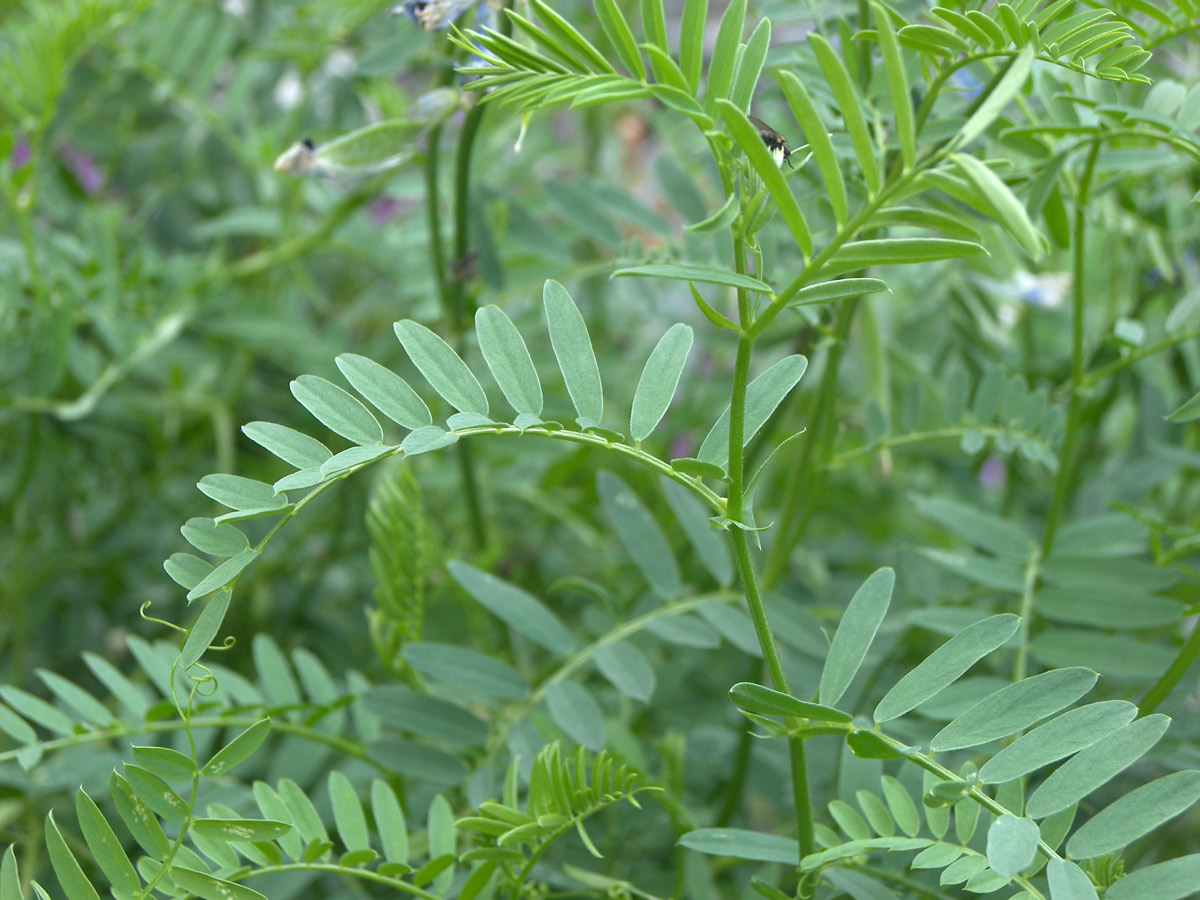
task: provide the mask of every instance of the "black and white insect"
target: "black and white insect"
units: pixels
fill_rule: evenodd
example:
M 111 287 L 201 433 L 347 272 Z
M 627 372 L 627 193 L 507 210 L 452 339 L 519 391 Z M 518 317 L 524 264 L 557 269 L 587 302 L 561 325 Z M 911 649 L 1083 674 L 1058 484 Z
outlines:
M 790 161 L 791 151 L 788 146 L 786 139 L 756 116 L 748 115 L 748 119 L 755 127 L 760 137 L 780 168 L 785 160 L 790 167 L 795 168 Z

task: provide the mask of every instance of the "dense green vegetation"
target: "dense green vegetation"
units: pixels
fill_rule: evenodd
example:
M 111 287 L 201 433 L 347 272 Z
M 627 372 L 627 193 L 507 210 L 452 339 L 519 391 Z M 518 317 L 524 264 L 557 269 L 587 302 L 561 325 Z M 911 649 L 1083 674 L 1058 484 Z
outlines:
M 684 3 L 526 0 L 507 10 L 455 0 L 381 2 L 33 0 L 0 11 L 0 322 L 0 573 L 0 897 L 337 897 L 949 898 L 986 894 L 1010 900 L 1177 900 L 1199 893 L 1200 655 L 1200 261 L 1196 256 L 1200 105 L 1195 0 Z

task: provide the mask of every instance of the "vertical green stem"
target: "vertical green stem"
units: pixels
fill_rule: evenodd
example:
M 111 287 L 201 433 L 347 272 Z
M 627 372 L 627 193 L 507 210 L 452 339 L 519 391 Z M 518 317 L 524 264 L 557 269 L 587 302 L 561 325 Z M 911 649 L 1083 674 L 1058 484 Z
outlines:
M 439 177 L 439 152 L 442 126 L 438 124 L 429 130 L 426 141 L 424 173 L 425 177 L 425 199 L 429 250 L 431 265 L 445 326 L 451 328 L 454 324 L 453 307 L 447 290 L 445 256 L 440 223 Z M 453 328 L 455 334 L 459 329 Z
M 727 514 L 734 522 L 740 522 L 744 514 L 745 473 L 744 468 L 744 432 L 746 396 L 754 339 L 744 331 L 739 335 L 731 395 L 729 441 L 729 472 L 730 480 Z M 750 556 L 746 531 L 735 525 L 728 530 L 739 575 L 766 669 L 775 688 L 786 694 L 789 690 L 778 649 L 771 630 L 760 585 Z M 797 831 L 801 857 L 813 851 L 813 819 L 808 784 L 805 748 L 802 737 L 792 736 L 788 738 Z M 751 324 L 751 310 L 747 291 L 738 289 L 739 320 L 744 330 Z M 736 269 L 739 274 L 745 274 L 745 242 L 736 231 L 734 235 Z
M 1081 427 L 1084 372 L 1084 312 L 1085 238 L 1087 206 L 1097 158 L 1101 144 L 1099 139 L 1092 142 L 1078 186 L 1072 236 L 1073 281 L 1071 391 L 1052 500 L 1048 515 L 1041 549 L 1043 558 L 1049 557 L 1074 476 L 1072 466 Z
M 1200 656 L 1200 628 L 1194 628 L 1172 663 L 1139 703 L 1139 714 L 1143 716 L 1153 713 Z
M 1030 550 L 1024 571 L 1022 597 L 1019 613 L 1020 618 L 1019 643 L 1015 654 L 1013 678 L 1014 682 L 1021 681 L 1026 677 L 1028 664 L 1029 637 L 1039 572 L 1042 555 L 1040 548 L 1035 547 Z
M 812 804 L 809 786 L 804 739 L 798 736 L 790 736 L 788 740 L 790 770 L 792 779 L 793 798 L 796 811 L 797 837 L 801 859 L 814 852 L 815 848 Z
M 754 739 L 753 734 L 754 729 L 752 723 L 747 722 L 740 735 L 729 780 L 726 786 L 724 799 L 720 808 L 713 821 L 713 827 L 723 827 L 729 824 L 740 804 Z M 760 683 L 765 673 L 762 661 L 757 659 L 752 660 L 745 680 L 755 683 Z
M 426 206 L 429 250 L 434 277 L 438 292 L 444 327 L 455 344 L 460 344 L 463 322 L 447 276 L 445 255 L 440 223 L 439 166 L 439 149 L 441 130 L 440 124 L 430 129 L 427 139 L 425 169 Z M 478 549 L 485 547 L 487 542 L 486 528 L 469 443 L 461 441 L 455 446 L 467 508 L 473 545 Z
M 468 276 L 471 249 L 470 244 L 470 214 L 471 210 L 470 171 L 472 153 L 475 139 L 487 105 L 477 102 L 467 114 L 459 135 L 455 163 L 454 200 L 454 243 L 449 282 L 449 301 L 457 322 L 455 332 L 459 334 L 467 325 L 469 312 L 466 308 L 465 286 Z
M 819 451 L 826 458 L 833 445 L 832 439 L 835 429 L 838 374 L 858 300 L 848 300 L 839 305 L 834 331 L 834 338 L 828 351 L 813 410 L 811 432 L 803 442 L 798 460 L 791 468 L 780 506 L 780 520 L 777 526 L 777 536 L 768 557 L 762 582 L 769 587 L 774 586 L 784 575 L 792 551 L 801 536 L 814 502 L 819 478 L 823 475 L 825 459 L 816 458 Z

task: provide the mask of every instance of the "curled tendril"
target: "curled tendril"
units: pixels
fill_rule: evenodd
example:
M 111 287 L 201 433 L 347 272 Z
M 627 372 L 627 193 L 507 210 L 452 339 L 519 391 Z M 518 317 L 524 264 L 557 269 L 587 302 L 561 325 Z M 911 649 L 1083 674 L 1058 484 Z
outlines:
M 219 688 L 218 679 L 206 668 L 202 666 L 201 667 L 205 673 L 197 676 L 187 675 L 193 682 L 193 686 L 189 700 L 189 707 L 194 697 L 208 698 L 214 695 Z
M 186 629 L 172 622 L 151 616 L 146 611 L 152 605 L 152 601 L 147 601 L 139 608 L 139 614 L 142 619 L 174 630 L 185 635 L 188 633 Z

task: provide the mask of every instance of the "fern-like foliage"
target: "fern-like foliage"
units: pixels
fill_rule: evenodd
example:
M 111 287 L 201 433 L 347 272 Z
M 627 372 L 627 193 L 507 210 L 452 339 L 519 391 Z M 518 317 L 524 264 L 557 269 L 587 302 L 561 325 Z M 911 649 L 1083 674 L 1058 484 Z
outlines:
M 226 804 L 212 801 L 199 810 L 195 795 L 203 779 L 219 778 L 255 751 L 269 730 L 264 723 L 241 734 L 196 770 L 184 754 L 154 747 L 136 757 L 143 766 L 126 763 L 123 773 L 115 771 L 108 782 L 117 816 L 106 814 L 82 788 L 76 795 L 76 810 L 82 842 L 60 827 L 51 813 L 45 820 L 46 843 L 53 871 L 68 898 L 98 898 L 94 881 L 110 884 L 114 897 L 129 898 L 151 895 L 256 900 L 265 896 L 246 883 L 259 878 L 287 873 L 310 880 L 324 874 L 386 885 L 402 893 L 428 898 L 444 896 L 454 876 L 456 864 L 454 823 L 448 802 L 439 795 L 430 806 L 427 830 L 412 835 L 397 796 L 387 782 L 376 779 L 370 786 L 370 813 L 375 823 L 374 840 L 367 826 L 367 812 L 349 778 L 335 770 L 326 782 L 336 825 L 336 843 L 330 836 L 310 796 L 293 780 L 284 777 L 275 786 L 256 781 L 252 798 L 262 817 L 245 816 Z M 11 846 L 0 863 L 0 882 L 6 900 L 22 897 L 16 859 Z M 98 873 L 85 870 L 79 856 L 85 846 Z M 125 849 L 126 833 L 142 854 L 132 858 Z M 171 784 L 191 783 L 191 792 L 177 793 Z M 35 880 L 31 885 L 39 898 L 50 896 Z
M 54 4 L 25 3 L 25 15 L 14 16 L 8 21 L 0 41 L 0 104 L 20 130 L 39 134 L 52 118 L 72 67 L 86 49 L 119 19 L 135 13 L 147 5 L 147 0 L 129 4 L 118 0 L 65 0 Z
M 229 588 L 283 524 L 322 491 L 349 474 L 386 457 L 417 455 L 450 446 L 460 438 L 486 434 L 541 436 L 600 448 L 641 464 L 680 483 L 705 502 L 716 515 L 723 511 L 723 500 L 702 479 L 725 479 L 727 415 L 715 422 L 697 457 L 665 462 L 641 446 L 659 424 L 672 400 L 693 339 L 690 327 L 680 324 L 669 330 L 650 357 L 632 399 L 626 427 L 635 441 L 599 423 L 605 410 L 600 375 L 586 326 L 570 295 L 556 282 L 547 282 L 544 297 L 550 340 L 577 414 L 577 429 L 543 417 L 543 389 L 523 338 L 507 316 L 495 306 L 479 310 L 475 329 L 487 368 L 516 414 L 509 424 L 495 417 L 486 394 L 466 362 L 438 335 L 410 320 L 396 323 L 396 333 L 414 363 L 437 393 L 455 410 L 444 427 L 434 424 L 429 407 L 401 377 L 374 361 L 349 353 L 336 360 L 351 387 L 394 423 L 411 431 L 399 442 L 388 441 L 379 419 L 357 398 L 326 379 L 305 374 L 292 383 L 293 395 L 326 427 L 353 445 L 334 454 L 323 442 L 284 426 L 256 421 L 244 427 L 245 434 L 295 469 L 271 485 L 234 475 L 209 475 L 198 484 L 201 491 L 230 510 L 212 519 L 193 519 L 183 533 L 199 552 L 225 559 L 216 565 L 195 554 L 176 553 L 164 564 L 168 573 L 194 600 Z M 804 374 L 804 357 L 791 356 L 773 365 L 754 383 L 755 417 L 745 435 L 748 442 Z M 233 522 L 270 517 L 283 518 L 256 547 Z
M 627 765 L 620 764 L 606 751 L 599 752 L 590 761 L 585 748 L 579 747 L 571 757 L 564 757 L 559 742 L 554 742 L 543 748 L 534 759 L 523 810 L 517 803 L 517 762 L 510 767 L 506 782 L 504 802 L 484 802 L 475 815 L 460 819 L 456 824 L 460 830 L 474 833 L 478 848 L 463 853 L 463 860 L 478 860 L 499 873 L 501 879 L 516 896 L 537 861 L 553 841 L 574 829 L 593 856 L 601 856 L 584 827 L 587 818 L 616 803 L 626 801 L 637 807 L 636 793 L 656 788 L 641 783 L 641 777 Z
M 367 514 L 367 528 L 371 539 L 370 560 L 376 583 L 375 596 L 379 606 L 370 615 L 371 635 L 381 659 L 404 674 L 409 671 L 400 654 L 402 646 L 420 640 L 424 622 L 428 576 L 436 564 L 436 542 L 421 499 L 420 489 L 409 467 L 399 466 L 391 470 L 376 487 Z
M 1012 683 L 977 698 L 931 736 L 922 726 L 910 731 L 903 719 L 958 681 L 974 665 L 1007 642 L 1021 626 L 1017 616 L 998 614 L 966 627 L 896 682 L 874 708 L 872 725 L 859 725 L 836 705 L 864 659 L 889 605 L 894 577 L 886 568 L 869 577 L 850 602 L 824 665 L 816 704 L 747 682 L 733 686 L 731 697 L 740 710 L 769 736 L 840 734 L 856 757 L 874 760 L 900 760 L 925 772 L 920 805 L 896 777 L 883 777 L 880 796 L 860 790 L 857 810 L 842 800 L 831 801 L 828 812 L 845 837 L 822 825 L 814 836 L 825 849 L 799 859 L 805 879 L 821 879 L 853 894 L 852 885 L 889 883 L 888 871 L 866 865 L 870 853 L 919 851 L 910 867 L 943 869 L 941 884 L 962 884 L 971 893 L 989 893 L 1012 883 L 1028 898 L 1097 897 L 1097 888 L 1108 890 L 1104 897 L 1133 898 L 1148 884 L 1161 892 L 1146 896 L 1183 896 L 1200 856 L 1159 864 L 1118 880 L 1121 869 L 1110 856 L 1191 807 L 1200 797 L 1200 771 L 1175 772 L 1136 788 L 1075 826 L 1078 805 L 1151 750 L 1168 729 L 1170 718 L 1158 714 L 1138 718 L 1137 706 L 1117 699 L 1073 706 L 1097 684 L 1097 673 L 1085 668 L 1057 668 Z M 704 853 L 795 864 L 799 843 L 789 838 L 732 829 L 700 829 L 685 835 L 680 843 Z M 975 754 L 955 771 L 934 757 L 969 749 Z M 884 727 L 922 736 L 928 751 L 886 734 Z M 980 759 L 980 747 L 1018 735 L 1010 744 Z M 984 847 L 971 843 L 981 821 L 986 825 Z M 1058 764 L 1032 791 L 1025 782 Z M 921 837 L 920 807 L 931 837 Z M 953 811 L 954 840 L 946 840 Z

